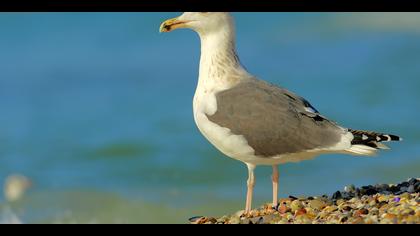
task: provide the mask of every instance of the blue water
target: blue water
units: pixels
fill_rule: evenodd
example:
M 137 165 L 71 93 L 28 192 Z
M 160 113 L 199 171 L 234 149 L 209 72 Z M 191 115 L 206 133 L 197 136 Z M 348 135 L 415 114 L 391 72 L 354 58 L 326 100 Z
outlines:
M 193 31 L 180 30 L 165 34 L 158 33 L 160 22 L 179 13 L 1 13 L 0 19 L 0 182 L 13 173 L 24 174 L 35 183 L 23 199 L 15 203 L 8 203 L 0 197 L 0 212 L 13 212 L 22 222 L 75 223 L 164 222 L 181 223 L 193 215 L 221 215 L 235 212 L 244 206 L 247 172 L 243 164 L 223 156 L 203 138 L 195 126 L 192 115 L 192 99 L 197 81 L 199 54 L 199 38 Z M 418 176 L 420 165 L 420 45 L 420 13 L 233 13 L 236 20 L 239 57 L 250 72 L 263 79 L 285 87 L 305 97 L 323 114 L 347 127 L 398 134 L 404 138 L 403 142 L 390 144 L 392 150 L 381 152 L 378 157 L 367 158 L 338 155 L 330 155 L 295 164 L 287 164 L 280 167 L 280 196 L 328 194 L 349 184 L 391 183 Z M 270 167 L 257 168 L 257 180 L 254 207 L 271 200 Z

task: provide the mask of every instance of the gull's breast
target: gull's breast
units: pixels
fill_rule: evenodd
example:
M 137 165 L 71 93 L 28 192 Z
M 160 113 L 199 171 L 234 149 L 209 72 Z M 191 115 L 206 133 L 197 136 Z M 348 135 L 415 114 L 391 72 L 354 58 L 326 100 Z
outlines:
M 248 163 L 253 163 L 257 157 L 254 155 L 255 151 L 248 143 L 244 136 L 233 134 L 229 128 L 223 127 L 208 119 L 208 115 L 214 114 L 217 110 L 217 100 L 214 92 L 207 93 L 203 91 L 197 90 L 194 97 L 193 104 L 194 119 L 198 128 L 205 138 L 224 154 L 232 158 Z

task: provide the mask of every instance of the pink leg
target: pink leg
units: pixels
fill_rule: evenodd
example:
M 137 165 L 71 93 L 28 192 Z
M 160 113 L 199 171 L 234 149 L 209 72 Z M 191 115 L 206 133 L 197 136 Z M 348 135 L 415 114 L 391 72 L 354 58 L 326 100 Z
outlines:
M 253 187 L 254 188 L 255 183 L 254 170 L 256 166 L 251 164 L 247 164 L 249 177 L 248 176 L 247 187 L 247 194 L 245 211 L 244 213 L 245 215 L 250 213 L 252 209 Z
M 273 172 L 272 177 L 273 195 L 273 207 L 277 207 L 278 203 L 278 188 L 279 174 L 278 165 L 274 165 L 272 166 Z

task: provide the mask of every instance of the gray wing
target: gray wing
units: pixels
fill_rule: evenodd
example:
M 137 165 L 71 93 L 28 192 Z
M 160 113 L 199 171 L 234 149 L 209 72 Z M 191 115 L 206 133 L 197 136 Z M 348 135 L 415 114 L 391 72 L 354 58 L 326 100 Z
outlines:
M 255 155 L 267 157 L 289 153 L 296 153 L 312 149 L 330 147 L 339 142 L 344 132 L 342 128 L 320 115 L 316 109 L 310 105 L 308 101 L 284 89 L 275 86 L 263 81 L 257 80 L 248 81 L 239 84 L 233 88 L 220 92 L 216 94 L 217 102 L 217 109 L 216 113 L 208 117 L 209 120 L 229 129 L 236 135 L 242 135 L 247 139 L 248 143 L 255 151 Z

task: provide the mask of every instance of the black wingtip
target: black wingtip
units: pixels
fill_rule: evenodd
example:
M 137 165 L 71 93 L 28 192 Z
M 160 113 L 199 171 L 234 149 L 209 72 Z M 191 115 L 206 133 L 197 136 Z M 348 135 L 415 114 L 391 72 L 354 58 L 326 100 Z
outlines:
M 392 142 L 393 141 L 401 141 L 404 140 L 400 137 L 395 135 L 389 135 L 389 136 Z
M 373 147 L 375 146 L 377 142 L 401 141 L 403 140 L 402 138 L 396 135 L 379 133 L 369 131 L 355 130 L 349 129 L 350 132 L 354 135 L 354 139 L 352 140 L 352 144 L 362 144 L 367 145 Z

